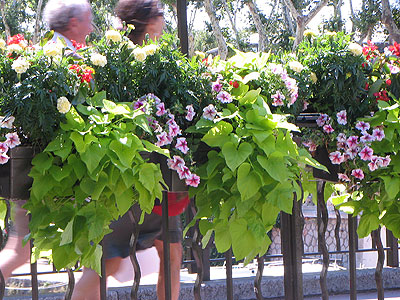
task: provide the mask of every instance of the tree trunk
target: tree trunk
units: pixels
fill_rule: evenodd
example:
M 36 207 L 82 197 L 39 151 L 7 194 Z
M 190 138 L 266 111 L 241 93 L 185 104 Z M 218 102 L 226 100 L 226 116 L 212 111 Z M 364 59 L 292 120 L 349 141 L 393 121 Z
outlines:
M 232 29 L 234 32 L 236 41 L 236 45 L 237 49 L 241 50 L 240 43 L 240 39 L 238 31 L 233 21 L 228 5 L 226 1 L 227 0 L 222 0 L 223 5 L 226 12 L 228 16 L 228 18 L 230 22 Z
M 221 59 L 225 60 L 227 56 L 228 52 L 227 44 L 223 35 L 217 19 L 215 13 L 215 9 L 212 4 L 210 0 L 204 0 L 204 3 L 205 9 L 210 19 L 211 25 L 217 41 L 218 45 L 218 52 L 221 58 Z
M 352 22 L 351 33 L 354 33 L 355 31 L 355 26 L 354 21 L 355 17 L 354 12 L 352 0 L 349 0 L 350 9 L 351 17 Z
M 33 39 L 33 44 L 37 44 L 39 35 L 40 27 L 41 14 L 42 8 L 43 0 L 39 0 L 37 7 L 36 16 L 35 29 Z
M 334 13 L 335 21 L 337 22 L 338 26 L 338 31 L 342 31 L 343 27 L 342 15 L 341 10 L 343 2 L 343 0 L 337 0 L 334 7 Z
M 327 5 L 328 1 L 329 0 L 320 0 L 316 5 L 307 15 L 303 15 L 301 11 L 299 13 L 295 7 L 292 1 L 293 0 L 283 0 L 283 2 L 286 6 L 290 12 L 292 16 L 296 21 L 297 26 L 296 31 L 296 38 L 293 46 L 293 50 L 297 48 L 298 44 L 302 41 L 305 28 L 311 21 L 319 12 L 323 7 Z
M 2 19 L 5 29 L 6 37 L 9 38 L 7 37 L 11 36 L 10 28 L 9 27 L 6 20 L 5 7 L 5 0 L 0 0 L 0 8 Z
M 259 36 L 259 46 L 258 48 L 261 53 L 265 50 L 267 42 L 267 36 L 263 25 L 257 8 L 255 4 L 252 0 L 250 0 L 246 3 L 249 9 L 256 27 L 257 32 Z
M 393 19 L 393 16 L 390 7 L 389 0 L 381 0 L 382 6 L 382 11 L 381 20 L 382 22 L 385 26 L 389 33 L 389 42 L 391 43 L 396 42 L 400 43 L 400 31 Z
M 286 25 L 287 23 L 288 29 L 290 34 L 293 35 L 295 30 L 294 29 L 293 21 L 290 13 L 286 5 L 285 5 L 283 0 L 281 0 L 282 8 L 285 20 L 286 20 Z

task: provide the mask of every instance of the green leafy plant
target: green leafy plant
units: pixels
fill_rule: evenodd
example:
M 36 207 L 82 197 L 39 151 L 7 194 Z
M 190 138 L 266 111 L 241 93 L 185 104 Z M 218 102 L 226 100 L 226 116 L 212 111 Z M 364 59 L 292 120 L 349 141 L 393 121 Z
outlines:
M 57 269 L 74 266 L 78 260 L 83 265 L 100 272 L 101 247 L 99 243 L 105 234 L 109 232 L 108 226 L 112 220 L 125 213 L 137 201 L 144 214 L 152 211 L 155 198 L 162 199 L 163 180 L 159 166 L 145 161 L 140 154 L 143 151 L 157 151 L 168 156 L 168 152 L 139 137 L 145 131 L 151 133 L 146 117 L 142 111 L 133 109 L 133 103 L 117 104 L 105 99 L 105 91 L 87 100 L 87 105 L 72 106 L 65 116 L 57 135 L 40 154 L 36 155 L 32 162 L 33 166 L 30 175 L 33 179 L 31 196 L 25 207 L 32 213 L 29 238 L 34 239 L 37 252 L 52 249 L 54 263 Z

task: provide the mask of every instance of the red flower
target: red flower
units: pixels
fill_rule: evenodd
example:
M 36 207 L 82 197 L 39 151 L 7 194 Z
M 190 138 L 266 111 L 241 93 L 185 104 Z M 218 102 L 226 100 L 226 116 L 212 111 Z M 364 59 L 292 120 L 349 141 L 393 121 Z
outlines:
M 374 96 L 378 99 L 376 100 L 386 101 L 386 102 L 390 100 L 389 96 L 388 98 L 387 92 L 388 91 L 384 90 L 378 93 L 374 93 Z
M 71 40 L 72 43 L 76 50 L 78 50 L 85 47 L 85 45 L 77 42 L 75 40 Z
M 236 81 L 230 81 L 229 84 L 235 88 L 238 88 L 239 87 L 239 83 Z
M 74 64 L 69 67 L 70 70 L 74 70 L 77 74 L 80 79 L 81 79 L 81 83 L 86 82 L 90 83 L 89 82 L 93 79 L 92 74 L 96 73 L 95 72 L 93 68 L 89 67 L 82 68 L 80 65 Z
M 364 46 L 363 49 L 363 53 L 367 60 L 371 60 L 369 59 L 376 56 L 376 53 L 373 52 L 378 49 L 378 47 L 374 45 L 371 41 L 368 40 L 367 42 L 367 46 Z
M 7 45 L 15 44 L 19 44 L 20 42 L 25 40 L 24 35 L 20 34 L 19 34 L 12 36 L 7 39 Z
M 390 86 L 392 82 L 390 81 L 392 80 L 388 79 L 387 78 L 386 83 L 389 87 Z
M 389 46 L 389 49 L 394 55 L 399 56 L 400 56 L 400 44 L 396 42 L 394 42 L 393 46 Z
M 365 85 L 365 90 L 368 90 L 369 88 L 369 84 L 367 82 Z

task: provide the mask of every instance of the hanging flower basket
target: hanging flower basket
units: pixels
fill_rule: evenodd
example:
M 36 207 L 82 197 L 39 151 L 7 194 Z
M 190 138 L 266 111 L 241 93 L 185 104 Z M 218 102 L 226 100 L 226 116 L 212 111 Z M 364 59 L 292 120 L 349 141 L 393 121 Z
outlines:
M 29 199 L 31 185 L 33 180 L 28 175 L 32 167 L 31 162 L 34 155 L 34 151 L 33 147 L 25 146 L 20 146 L 9 150 L 9 156 L 10 158 L 7 164 L 0 165 L 0 196 L 3 197 L 13 199 Z

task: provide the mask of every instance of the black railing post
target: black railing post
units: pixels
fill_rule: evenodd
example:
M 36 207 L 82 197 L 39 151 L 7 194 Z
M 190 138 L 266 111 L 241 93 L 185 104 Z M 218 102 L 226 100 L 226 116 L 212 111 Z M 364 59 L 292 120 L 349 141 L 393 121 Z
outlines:
M 229 249 L 229 250 L 225 252 L 225 256 L 226 276 L 226 280 L 227 296 L 227 300 L 233 300 L 233 285 L 232 266 L 232 256 L 233 256 L 232 252 L 232 248 Z
M 164 284 L 165 300 L 171 300 L 171 281 L 170 250 L 169 231 L 168 198 L 168 191 L 163 191 L 162 208 L 162 218 L 163 240 L 163 248 L 164 270 Z
M 131 298 L 132 300 L 136 300 L 141 278 L 141 271 L 139 263 L 137 259 L 136 253 L 136 249 L 139 233 L 138 221 L 135 217 L 134 206 L 132 206 L 129 211 L 129 215 L 132 227 L 132 233 L 130 239 L 130 249 L 129 254 L 130 258 L 134 271 L 134 281 L 131 290 Z
M 357 216 L 349 215 L 348 216 L 348 223 L 349 245 L 349 262 L 350 284 L 350 300 L 357 300 L 357 284 L 356 279 L 357 281 L 356 274 L 356 251 L 358 247 L 357 236 Z
M 281 241 L 284 266 L 284 277 L 285 299 L 288 300 L 303 300 L 303 289 L 302 266 L 302 259 L 303 247 L 301 227 L 301 203 L 297 199 L 296 194 L 294 197 L 292 215 L 290 215 L 284 212 L 281 212 L 281 231 L 282 237 Z
M 390 248 L 387 252 L 387 266 L 394 267 L 399 267 L 399 255 L 398 244 L 398 240 L 393 234 L 391 230 L 386 229 L 386 246 Z
M 31 276 L 32 294 L 32 300 L 38 300 L 39 298 L 38 282 L 37 273 L 37 263 L 36 261 L 33 263 L 31 263 Z M 30 246 L 31 260 L 32 258 L 33 241 L 31 238 L 30 242 Z
M 188 54 L 188 38 L 187 17 L 187 0 L 177 0 L 177 8 L 178 30 L 178 36 L 180 40 L 181 53 Z

